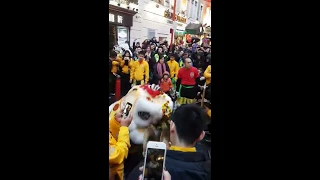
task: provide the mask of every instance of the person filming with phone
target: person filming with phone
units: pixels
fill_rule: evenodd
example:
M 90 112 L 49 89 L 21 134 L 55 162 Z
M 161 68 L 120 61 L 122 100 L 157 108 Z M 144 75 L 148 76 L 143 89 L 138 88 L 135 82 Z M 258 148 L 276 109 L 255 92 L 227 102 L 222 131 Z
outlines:
M 211 179 L 211 162 L 208 156 L 201 152 L 197 152 L 195 147 L 196 143 L 200 141 L 204 138 L 206 125 L 206 115 L 202 108 L 195 104 L 185 104 L 187 105 L 182 105 L 175 110 L 171 116 L 170 127 L 170 139 L 171 145 L 169 149 L 167 150 L 165 158 L 165 168 L 170 174 L 173 180 L 207 180 Z M 141 172 L 139 167 L 143 166 L 143 164 L 140 164 L 136 167 L 132 171 L 127 178 L 131 180 L 138 179 Z
M 130 147 L 129 128 L 127 127 L 131 124 L 132 120 L 132 115 L 130 114 L 127 116 L 123 116 L 123 114 L 124 110 L 121 110 L 110 120 L 109 125 L 109 164 L 111 173 L 115 175 L 117 180 L 118 179 L 123 180 L 124 178 L 123 179 L 124 161 L 128 155 L 128 151 Z

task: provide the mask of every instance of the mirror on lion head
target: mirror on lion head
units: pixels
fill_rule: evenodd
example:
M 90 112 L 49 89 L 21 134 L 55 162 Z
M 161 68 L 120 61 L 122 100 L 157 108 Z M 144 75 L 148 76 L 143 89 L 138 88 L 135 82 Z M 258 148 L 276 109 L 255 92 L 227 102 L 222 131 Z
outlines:
M 118 101 L 114 103 L 109 106 L 109 120 L 122 108 L 129 102 L 132 106 L 130 113 L 134 117 L 129 127 L 130 134 L 130 138 L 133 143 L 142 145 L 144 142 L 144 135 L 149 136 L 151 130 L 147 128 L 152 128 L 154 134 L 156 138 L 160 140 L 160 137 L 165 126 L 173 108 L 173 102 L 169 96 L 161 91 L 159 85 L 142 85 L 134 86 L 130 89 L 128 93 Z

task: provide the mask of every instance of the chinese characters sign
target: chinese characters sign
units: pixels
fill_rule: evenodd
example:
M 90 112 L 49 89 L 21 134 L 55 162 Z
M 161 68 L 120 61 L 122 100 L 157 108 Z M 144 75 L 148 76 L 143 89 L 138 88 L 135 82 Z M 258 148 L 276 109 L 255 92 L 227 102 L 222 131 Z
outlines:
M 186 18 L 176 15 L 175 20 L 182 23 L 186 23 Z M 172 14 L 173 13 L 169 12 L 169 10 L 166 10 L 164 13 L 164 17 L 169 18 L 167 19 L 171 19 L 172 18 Z
M 123 23 L 123 16 L 119 15 L 116 15 L 116 16 L 113 14 L 109 13 L 109 22 L 111 22 L 116 23 L 114 22 L 121 24 Z M 118 21 L 115 21 L 116 20 Z
M 132 26 L 132 16 L 129 16 L 124 14 L 120 14 L 112 12 L 110 12 L 109 15 L 109 23 L 120 25 L 127 26 L 129 27 Z

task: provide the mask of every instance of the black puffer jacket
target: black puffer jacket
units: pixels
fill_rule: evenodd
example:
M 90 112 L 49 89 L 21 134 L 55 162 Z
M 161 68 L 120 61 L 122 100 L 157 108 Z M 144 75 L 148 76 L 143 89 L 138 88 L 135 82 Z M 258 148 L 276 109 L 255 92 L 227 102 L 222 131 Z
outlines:
M 184 152 L 168 150 L 167 152 L 165 166 L 167 170 L 170 174 L 171 175 L 171 179 L 176 180 L 210 180 L 211 178 L 211 162 L 209 158 L 203 153 L 197 152 Z M 143 172 L 139 171 L 139 167 L 143 166 L 143 162 L 136 167 L 132 170 L 128 177 L 128 180 L 133 180 L 138 179 L 139 175 Z

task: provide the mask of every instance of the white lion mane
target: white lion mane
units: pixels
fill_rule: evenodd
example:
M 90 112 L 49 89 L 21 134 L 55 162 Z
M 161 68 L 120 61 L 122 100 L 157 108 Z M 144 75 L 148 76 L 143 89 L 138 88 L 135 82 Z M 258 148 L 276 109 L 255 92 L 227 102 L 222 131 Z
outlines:
M 113 111 L 113 107 L 120 102 L 120 108 L 124 108 L 127 102 L 133 104 L 131 112 L 133 119 L 129 127 L 131 141 L 135 144 L 142 144 L 143 142 L 144 134 L 143 129 L 147 128 L 150 124 L 154 124 L 158 122 L 163 117 L 162 108 L 163 104 L 169 101 L 169 107 L 173 110 L 173 102 L 168 95 L 164 93 L 153 98 L 149 95 L 147 91 L 140 86 L 133 86 L 125 96 L 120 100 L 116 102 L 109 106 L 109 115 Z M 149 112 L 151 116 L 148 120 L 143 120 L 139 117 L 138 112 L 143 111 Z M 159 86 L 153 84 L 148 86 L 154 90 L 159 90 Z M 108 118 L 111 120 L 111 117 Z

